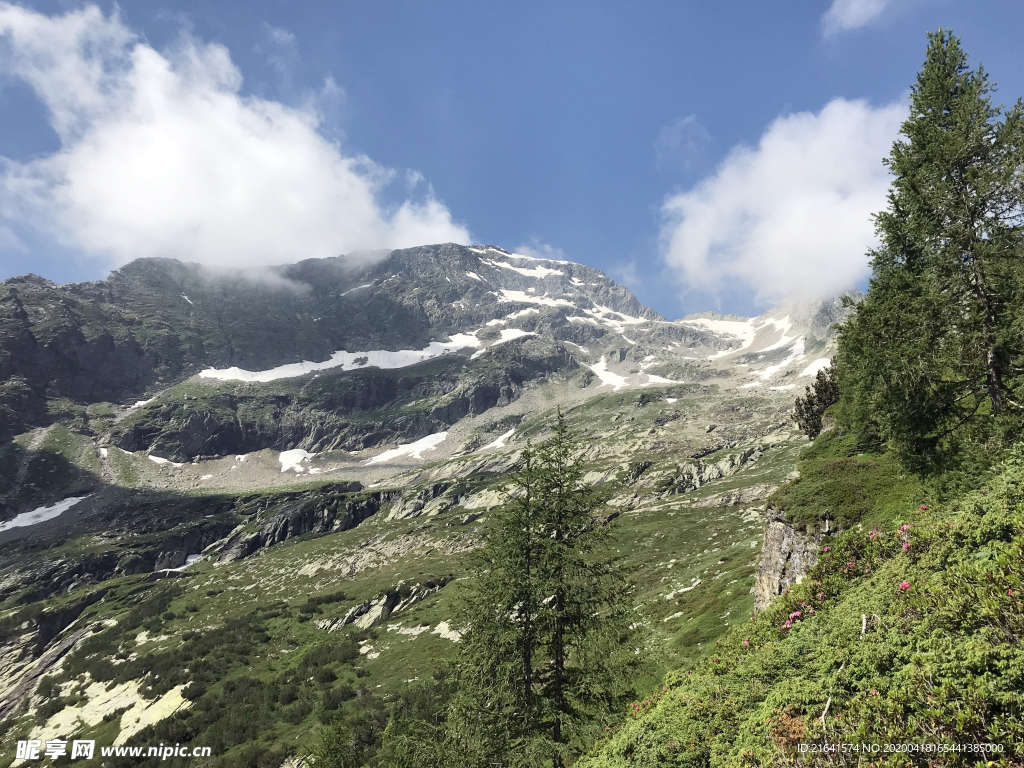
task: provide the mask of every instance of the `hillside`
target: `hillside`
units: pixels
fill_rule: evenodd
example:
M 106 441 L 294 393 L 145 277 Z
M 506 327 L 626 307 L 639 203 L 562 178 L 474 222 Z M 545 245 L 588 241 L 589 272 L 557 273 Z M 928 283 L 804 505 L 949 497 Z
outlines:
M 617 548 L 638 570 L 638 606 L 654 664 L 651 675 L 701 659 L 713 641 L 749 616 L 765 518 L 764 501 L 790 474 L 805 440 L 790 421 L 793 398 L 831 356 L 831 324 L 842 316 L 839 304 L 783 305 L 752 320 L 707 313 L 667 322 L 601 273 L 578 264 L 525 257 L 490 247 L 443 245 L 392 252 L 353 269 L 351 260 L 314 260 L 260 274 L 208 274 L 199 267 L 166 260 L 135 261 L 98 283 L 58 286 L 33 276 L 5 281 L 0 345 L 6 419 L 0 525 L 0 726 L 8 742 L 79 735 L 107 744 L 185 741 L 213 747 L 213 765 L 277 765 L 305 750 L 319 726 L 345 710 L 377 728 L 387 702 L 415 691 L 451 658 L 460 637 L 450 612 L 453 586 L 485 534 L 509 470 L 526 440 L 543 437 L 557 407 L 587 444 L 587 481 L 609 487 Z
M 603 766 L 808 764 L 1019 764 L 1024 738 L 1021 722 L 1024 612 L 1021 569 L 1024 541 L 1024 454 L 1018 449 L 981 489 L 941 504 L 931 503 L 922 487 L 912 482 L 909 491 L 876 485 L 867 493 L 872 507 L 841 534 L 821 537 L 815 551 L 817 563 L 771 607 L 717 639 L 714 657 L 668 675 L 663 687 L 650 693 L 582 766 Z M 819 440 L 799 482 L 829 482 L 820 461 L 845 459 L 847 443 L 831 434 Z

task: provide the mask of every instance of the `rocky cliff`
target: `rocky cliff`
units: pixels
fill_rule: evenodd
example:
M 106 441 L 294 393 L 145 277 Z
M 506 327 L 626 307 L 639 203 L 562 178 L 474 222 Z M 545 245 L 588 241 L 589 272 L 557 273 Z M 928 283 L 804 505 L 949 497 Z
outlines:
M 792 586 L 801 582 L 806 571 L 816 565 L 823 541 L 837 532 L 828 520 L 817 530 L 813 525 L 797 528 L 787 520 L 785 511 L 769 505 L 761 556 L 753 589 L 756 611 L 764 610 L 777 597 Z

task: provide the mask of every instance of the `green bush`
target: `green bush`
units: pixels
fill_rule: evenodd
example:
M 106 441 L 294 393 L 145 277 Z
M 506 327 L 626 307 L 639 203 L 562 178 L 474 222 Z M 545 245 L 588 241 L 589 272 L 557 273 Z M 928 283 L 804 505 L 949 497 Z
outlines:
M 645 766 L 762 766 L 800 761 L 804 766 L 832 766 L 842 755 L 798 753 L 799 743 L 996 744 L 1006 751 L 994 757 L 1001 764 L 1019 764 L 1024 752 L 1024 456 L 1022 447 L 1003 467 L 989 489 L 973 492 L 948 505 L 908 505 L 889 524 L 854 528 L 823 546 L 819 562 L 798 586 L 778 598 L 770 608 L 717 643 L 715 654 L 694 668 L 670 673 L 663 690 L 631 705 L 626 722 L 600 743 L 578 768 Z M 881 754 L 870 757 L 876 766 L 974 763 L 994 758 L 983 753 Z

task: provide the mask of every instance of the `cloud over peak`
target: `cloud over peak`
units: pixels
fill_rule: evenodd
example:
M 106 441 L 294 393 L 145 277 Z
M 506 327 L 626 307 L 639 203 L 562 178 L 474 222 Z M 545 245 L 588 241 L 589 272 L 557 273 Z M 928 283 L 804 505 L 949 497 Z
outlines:
M 106 17 L 95 5 L 53 17 L 7 3 L 0 3 L 0 38 L 3 73 L 28 83 L 47 108 L 61 144 L 59 151 L 31 160 L 0 159 L 0 213 L 10 224 L 29 225 L 80 252 L 122 263 L 139 256 L 169 256 L 220 266 L 276 264 L 364 249 L 405 247 L 434 242 L 470 242 L 470 236 L 428 186 L 426 193 L 389 210 L 380 201 L 380 193 L 397 174 L 363 155 L 347 153 L 320 133 L 320 116 L 314 104 L 298 107 L 241 93 L 242 77 L 225 47 L 185 37 L 172 50 L 158 51 L 141 40 L 115 13 Z
M 836 293 L 867 277 L 868 271 L 867 251 L 875 242 L 872 214 L 884 208 L 890 177 L 882 162 L 896 137 L 906 108 L 895 104 L 875 108 L 866 102 L 835 99 L 817 113 L 804 112 L 778 117 L 764 132 L 757 147 L 735 147 L 714 173 L 690 190 L 669 196 L 662 206 L 661 250 L 668 265 L 674 270 L 687 290 L 714 295 L 738 288 L 751 289 L 762 304 L 793 296 L 815 299 Z
M 833 35 L 839 32 L 855 29 L 865 26 L 878 17 L 888 4 L 890 0 L 834 0 L 822 18 L 823 31 L 826 37 Z

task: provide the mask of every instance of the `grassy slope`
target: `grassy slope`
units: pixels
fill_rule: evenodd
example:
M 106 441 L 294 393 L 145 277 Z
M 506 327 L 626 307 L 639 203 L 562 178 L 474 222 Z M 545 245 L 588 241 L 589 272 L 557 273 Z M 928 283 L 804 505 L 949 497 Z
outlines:
M 147 582 L 148 574 L 112 579 L 48 601 L 48 609 L 76 601 L 100 587 L 108 591 L 103 600 L 87 608 L 78 626 L 104 618 L 119 621 L 76 651 L 44 690 L 55 690 L 34 715 L 24 711 L 4 724 L 9 743 L 66 706 L 75 706 L 88 679 L 112 683 L 139 680 L 143 697 L 151 701 L 177 685 L 193 681 L 185 696 L 194 701 L 189 709 L 132 739 L 137 743 L 177 741 L 214 746 L 218 766 L 264 764 L 276 768 L 289 753 L 302 752 L 319 726 L 340 707 L 361 706 L 356 691 L 389 695 L 427 677 L 450 657 L 457 646 L 430 630 L 451 616 L 449 606 L 459 582 L 368 631 L 325 632 L 315 627 L 318 620 L 341 617 L 352 607 L 403 581 L 410 583 L 464 570 L 466 541 L 484 533 L 486 517 L 465 527 L 458 524 L 462 509 L 438 517 L 389 522 L 376 515 L 355 529 L 321 537 L 299 537 L 246 560 L 219 566 L 204 561 L 189 569 L 193 576 L 174 582 Z M 794 448 L 786 444 L 737 474 L 688 494 L 660 498 L 638 487 L 636 505 L 617 519 L 615 545 L 640 571 L 640 617 L 650 629 L 658 679 L 668 669 L 695 661 L 716 638 L 751 614 L 752 598 L 749 593 L 761 537 L 762 519 L 739 508 L 691 508 L 689 503 L 740 482 L 744 473 L 774 483 L 792 466 Z M 119 713 L 77 734 L 111 743 Z M 395 542 L 397 554 L 372 563 L 370 540 L 382 546 Z M 99 543 L 87 535 L 65 543 L 69 555 Z M 341 590 L 345 597 L 320 604 L 312 617 L 306 607 L 309 597 L 336 596 Z M 648 431 L 649 408 L 636 410 L 639 431 Z M 112 450 L 128 471 L 133 458 Z M 430 627 L 417 635 L 400 631 Z M 370 653 L 351 653 L 362 644 Z M 0 766 L 14 755 L 3 754 Z
M 725 635 L 712 658 L 669 674 L 662 689 L 632 707 L 629 719 L 579 764 L 587 768 L 629 766 L 775 765 L 796 760 L 817 765 L 871 761 L 876 765 L 961 764 L 993 759 L 993 755 L 973 752 L 890 754 L 799 754 L 798 743 L 910 743 L 926 745 L 995 745 L 1003 750 L 996 763 L 1019 765 L 1023 754 L 1024 654 L 1020 642 L 1024 627 L 1024 453 L 1022 449 L 1009 459 L 987 489 L 977 490 L 949 504 L 922 510 L 899 477 L 884 478 L 885 460 L 872 458 L 868 519 L 832 541 L 804 582 L 755 619 Z M 848 461 L 840 440 L 817 449 L 803 465 L 803 482 L 826 491 L 836 460 Z

